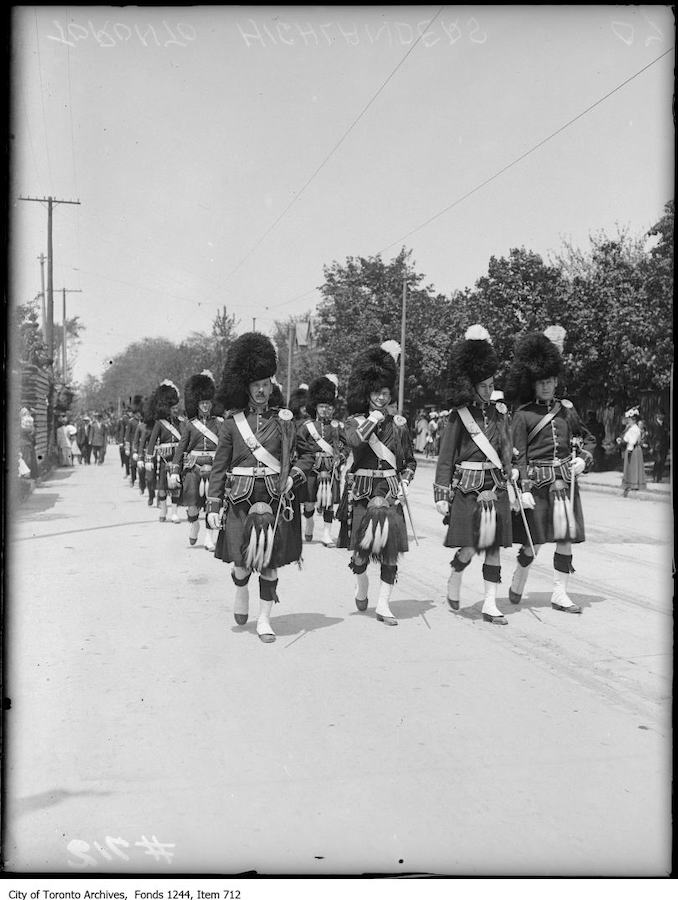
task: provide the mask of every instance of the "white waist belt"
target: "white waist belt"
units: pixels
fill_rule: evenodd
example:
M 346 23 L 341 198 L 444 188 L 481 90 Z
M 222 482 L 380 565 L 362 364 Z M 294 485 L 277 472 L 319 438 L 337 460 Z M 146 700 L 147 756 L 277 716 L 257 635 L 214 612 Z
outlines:
M 461 469 L 476 470 L 481 470 L 494 469 L 498 468 L 491 462 L 484 462 L 464 461 L 457 464 Z
M 355 471 L 354 475 L 373 477 L 392 477 L 397 475 L 396 470 L 392 469 L 377 470 L 367 469 L 362 469 L 362 468 Z
M 231 475 L 258 476 L 262 477 L 268 475 L 273 475 L 280 474 L 275 470 L 265 466 L 259 466 L 257 467 L 234 467 L 231 471 Z

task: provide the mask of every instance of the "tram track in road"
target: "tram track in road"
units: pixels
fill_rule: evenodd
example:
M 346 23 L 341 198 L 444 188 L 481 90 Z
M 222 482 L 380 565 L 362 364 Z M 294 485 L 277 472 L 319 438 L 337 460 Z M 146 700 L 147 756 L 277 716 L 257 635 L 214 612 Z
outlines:
M 606 704 L 613 703 L 621 709 L 638 717 L 641 724 L 650 721 L 653 730 L 663 733 L 667 722 L 662 720 L 668 715 L 665 704 L 670 701 L 670 683 L 664 691 L 656 676 L 650 674 L 642 659 L 657 659 L 662 653 L 644 653 L 631 657 L 614 652 L 607 644 L 603 645 L 590 638 L 582 628 L 574 638 L 540 617 L 542 629 L 507 627 L 491 627 L 483 625 L 480 613 L 474 616 L 454 614 L 450 612 L 450 616 L 468 624 L 480 623 L 488 640 L 501 644 L 512 653 L 531 660 L 560 679 L 566 679 L 595 693 Z M 404 568 L 399 571 L 399 582 L 406 593 L 415 597 L 425 596 L 446 611 L 445 582 L 431 576 L 430 569 L 420 568 L 414 574 Z M 666 611 L 658 609 L 645 601 L 630 600 L 618 591 L 610 590 L 600 583 L 590 582 L 591 588 L 587 593 L 597 593 L 608 599 L 628 604 L 640 610 L 669 615 Z M 476 605 L 482 598 L 478 590 L 478 598 L 468 603 L 467 607 Z M 541 574 L 548 576 L 550 569 L 543 565 Z M 422 529 L 422 535 L 427 537 L 427 529 Z M 529 602 L 522 609 L 530 610 Z M 621 667 L 627 668 L 628 672 L 620 672 Z

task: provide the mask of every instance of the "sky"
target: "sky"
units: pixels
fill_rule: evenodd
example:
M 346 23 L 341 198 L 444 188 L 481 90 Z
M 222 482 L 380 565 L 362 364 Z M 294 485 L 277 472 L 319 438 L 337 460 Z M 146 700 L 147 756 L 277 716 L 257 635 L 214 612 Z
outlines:
M 256 328 L 272 335 L 275 321 L 311 312 L 319 301 L 324 266 L 351 256 L 393 257 L 405 245 L 416 269 L 441 294 L 472 286 L 487 270 L 489 259 L 523 246 L 548 259 L 567 242 L 586 250 L 592 234 L 626 229 L 639 236 L 658 220 L 674 193 L 673 14 L 667 6 L 398 6 L 13 7 L 11 23 L 10 302 L 26 303 L 41 291 L 40 254 L 47 254 L 47 203 L 34 200 L 80 201 L 53 206 L 53 277 L 56 323 L 62 320 L 62 288 L 66 288 L 67 317 L 77 316 L 84 327 L 74 371 L 76 381 L 102 375 L 111 360 L 133 342 L 152 336 L 179 342 L 194 332 L 207 332 L 222 306 L 238 320 L 238 333 Z

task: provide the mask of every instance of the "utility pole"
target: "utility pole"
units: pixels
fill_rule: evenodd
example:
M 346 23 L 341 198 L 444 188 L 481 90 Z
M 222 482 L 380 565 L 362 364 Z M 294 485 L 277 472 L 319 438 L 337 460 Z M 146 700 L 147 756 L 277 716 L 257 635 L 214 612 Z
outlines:
M 252 320 L 252 330 L 253 332 L 256 331 L 256 317 L 253 317 Z
M 80 205 L 80 201 L 59 200 L 50 196 L 46 198 L 19 197 L 20 200 L 35 202 L 47 203 L 48 207 L 47 238 L 47 308 L 45 338 L 49 357 L 53 359 L 54 348 L 53 331 L 54 317 L 53 294 L 53 258 L 52 235 L 52 217 L 53 205 L 61 203 L 65 204 Z
M 290 323 L 288 341 L 288 359 L 287 382 L 287 395 L 286 404 L 289 408 L 291 393 L 291 375 L 293 352 L 294 330 L 295 326 L 294 323 Z
M 77 292 L 83 292 L 79 289 L 68 289 L 62 288 L 62 318 L 63 322 L 62 331 L 62 381 L 64 385 L 66 385 L 67 377 L 67 363 L 66 320 L 66 293 Z
M 46 338 L 46 304 L 45 291 L 44 268 L 45 256 L 41 253 L 38 259 L 40 261 L 41 275 L 41 293 L 42 305 L 41 303 L 42 320 L 43 338 Z
M 404 378 L 405 370 L 405 347 L 406 325 L 407 282 L 404 279 L 403 284 L 401 323 L 401 350 L 400 359 L 399 388 L 398 411 L 402 416 L 404 405 L 404 386 L 405 382 Z

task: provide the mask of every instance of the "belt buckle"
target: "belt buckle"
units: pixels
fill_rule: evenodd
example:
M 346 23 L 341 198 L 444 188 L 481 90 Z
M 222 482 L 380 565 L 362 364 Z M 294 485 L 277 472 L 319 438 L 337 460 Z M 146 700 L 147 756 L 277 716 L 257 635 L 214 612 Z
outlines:
M 258 461 L 255 467 L 255 476 L 262 476 L 266 473 L 264 473 L 264 469 L 266 468 L 264 464 Z

